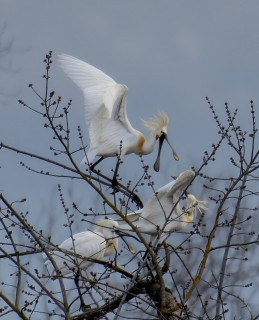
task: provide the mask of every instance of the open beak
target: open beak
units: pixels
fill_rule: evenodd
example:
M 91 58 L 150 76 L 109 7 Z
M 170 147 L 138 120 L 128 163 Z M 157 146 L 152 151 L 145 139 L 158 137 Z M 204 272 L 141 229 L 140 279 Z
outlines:
M 166 133 L 164 133 L 160 136 L 159 141 L 158 153 L 156 161 L 154 164 L 154 169 L 157 173 L 159 171 L 160 167 L 160 156 L 162 148 L 162 146 L 165 139 L 172 150 L 174 158 L 177 162 L 179 159 L 179 157 L 170 143 L 168 139 L 168 137 Z

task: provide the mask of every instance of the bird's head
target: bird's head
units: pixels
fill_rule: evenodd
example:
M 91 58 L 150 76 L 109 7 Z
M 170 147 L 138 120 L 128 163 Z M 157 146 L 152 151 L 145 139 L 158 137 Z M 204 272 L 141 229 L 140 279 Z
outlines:
M 202 201 L 197 199 L 194 195 L 190 194 L 188 194 L 186 199 L 186 203 L 187 203 L 185 215 L 192 218 L 193 220 L 193 214 L 196 215 L 197 211 L 201 213 L 202 212 L 206 211 L 207 209 L 206 204 L 207 206 L 207 201 Z
M 118 226 L 119 225 L 118 222 L 111 219 L 100 219 L 102 220 L 98 220 L 95 225 L 94 231 L 97 232 L 101 233 L 104 237 L 106 239 L 108 239 L 114 236 L 115 232 L 115 230 Z
M 105 254 L 103 255 L 109 255 L 117 252 L 118 246 L 118 237 L 115 232 L 116 231 L 115 229 L 119 226 L 118 222 L 115 221 L 111 219 L 104 219 L 97 221 L 94 230 L 96 232 L 100 232 L 106 240 L 107 246 L 105 250 Z
M 160 140 L 159 141 L 158 153 L 156 161 L 154 165 L 154 170 L 158 172 L 160 168 L 160 155 L 162 147 L 164 140 L 166 140 L 173 152 L 174 159 L 177 161 L 179 160 L 179 156 L 177 154 L 169 141 L 167 134 L 167 129 L 169 122 L 169 118 L 166 113 L 161 112 L 156 116 L 152 118 L 153 119 L 143 121 L 144 126 L 145 126 L 153 133 L 154 133 L 156 140 Z

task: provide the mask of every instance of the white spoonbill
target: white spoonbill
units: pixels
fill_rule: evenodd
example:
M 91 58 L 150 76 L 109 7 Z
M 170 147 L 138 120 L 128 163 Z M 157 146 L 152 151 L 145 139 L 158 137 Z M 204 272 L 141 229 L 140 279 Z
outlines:
M 87 230 L 73 235 L 61 243 L 58 248 L 61 250 L 55 250 L 50 253 L 55 262 L 55 266 L 49 259 L 48 261 L 46 254 L 43 254 L 43 258 L 46 259 L 45 265 L 51 277 L 62 276 L 73 273 L 75 277 L 75 283 L 78 290 L 79 296 L 81 303 L 81 308 L 84 308 L 85 306 L 79 287 L 79 279 L 80 271 L 87 269 L 94 263 L 87 259 L 101 259 L 105 256 L 115 254 L 118 248 L 118 239 L 114 228 L 118 228 L 118 224 L 116 221 L 109 219 L 105 219 L 98 221 L 92 231 Z
M 177 178 L 156 191 L 147 202 L 142 209 L 127 215 L 127 218 L 137 227 L 139 231 L 151 235 L 152 242 L 157 235 L 159 230 L 163 230 L 163 234 L 160 236 L 159 243 L 163 242 L 169 233 L 181 230 L 193 221 L 193 217 L 197 210 L 206 210 L 206 201 L 197 200 L 194 195 L 188 194 L 185 201 L 184 207 L 179 200 L 185 190 L 191 183 L 195 175 L 193 171 L 188 170 L 181 173 Z M 130 226 L 126 223 L 120 223 L 118 229 L 121 230 L 132 230 Z
M 110 77 L 100 70 L 89 64 L 69 55 L 61 54 L 59 57 L 59 62 L 62 69 L 83 92 L 85 101 L 85 119 L 89 130 L 90 146 L 86 157 L 81 161 L 91 164 L 91 170 L 105 158 L 117 156 L 118 160 L 114 174 L 113 182 L 116 180 L 119 164 L 124 155 L 132 153 L 144 155 L 148 154 L 152 152 L 158 139 L 159 139 L 159 149 L 157 159 L 154 165 L 155 171 L 159 171 L 160 165 L 160 153 L 164 139 L 166 140 L 172 149 L 175 160 L 179 160 L 178 156 L 169 142 L 167 135 L 167 130 L 169 119 L 165 113 L 160 113 L 155 117 L 142 123 L 148 128 L 150 132 L 149 138 L 146 139 L 142 133 L 132 127 L 128 119 L 126 109 L 126 102 L 128 89 L 126 85 L 117 83 Z M 100 159 L 93 164 L 93 161 L 96 156 L 100 156 Z

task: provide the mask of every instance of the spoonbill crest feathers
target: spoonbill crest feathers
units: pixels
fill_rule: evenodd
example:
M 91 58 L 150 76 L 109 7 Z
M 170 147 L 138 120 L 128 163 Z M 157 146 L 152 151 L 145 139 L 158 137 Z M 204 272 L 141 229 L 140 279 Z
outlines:
M 163 112 L 159 112 L 159 114 L 148 120 L 142 120 L 143 125 L 151 131 L 156 131 L 161 130 L 165 132 L 166 134 L 169 122 L 169 118 L 167 114 Z

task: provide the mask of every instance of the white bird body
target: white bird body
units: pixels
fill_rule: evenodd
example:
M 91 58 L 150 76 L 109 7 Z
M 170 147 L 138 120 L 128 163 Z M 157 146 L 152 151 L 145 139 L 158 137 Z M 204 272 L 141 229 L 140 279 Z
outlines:
M 167 128 L 169 121 L 167 114 L 161 113 L 156 117 L 147 121 L 143 121 L 144 125 L 150 129 L 150 136 L 146 139 L 142 133 L 132 127 L 128 119 L 126 109 L 126 104 L 128 89 L 126 85 L 117 83 L 110 77 L 100 70 L 78 59 L 62 53 L 59 57 L 60 66 L 63 70 L 79 87 L 83 91 L 85 102 L 85 119 L 89 131 L 90 145 L 87 155 L 82 162 L 93 163 L 95 156 L 107 157 L 120 156 L 121 159 L 125 155 L 132 153 L 145 155 L 151 153 L 155 146 L 157 139 L 163 135 L 167 141 Z M 175 159 L 178 160 L 178 155 L 174 152 Z
M 152 235 L 153 237 L 157 235 L 158 230 L 163 230 L 163 234 L 160 238 L 160 243 L 167 235 L 165 234 L 184 229 L 192 220 L 196 210 L 205 210 L 206 201 L 197 200 L 193 195 L 189 194 L 186 198 L 186 206 L 181 206 L 179 199 L 186 188 L 189 186 L 195 175 L 193 171 L 187 170 L 179 175 L 177 179 L 169 183 L 157 190 L 153 196 L 149 199 L 142 209 L 127 215 L 127 217 L 137 228 L 141 232 Z M 118 228 L 121 230 L 131 230 L 131 227 L 126 223 L 120 223 Z
M 95 259 L 101 259 L 105 256 L 115 253 L 118 247 L 118 240 L 114 232 L 114 228 L 119 226 L 117 222 L 109 219 L 105 219 L 99 221 L 92 231 L 87 230 L 76 234 L 62 242 L 59 246 L 59 250 L 55 250 L 50 253 L 55 262 L 56 266 L 63 275 L 72 273 L 76 273 L 79 268 L 85 270 L 94 263 L 86 259 L 88 258 Z M 56 274 L 56 269 L 51 261 L 47 259 L 44 263 L 50 275 L 53 276 Z M 46 254 L 43 254 L 44 259 L 46 259 Z

